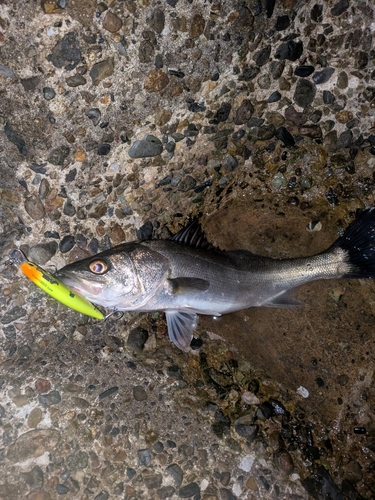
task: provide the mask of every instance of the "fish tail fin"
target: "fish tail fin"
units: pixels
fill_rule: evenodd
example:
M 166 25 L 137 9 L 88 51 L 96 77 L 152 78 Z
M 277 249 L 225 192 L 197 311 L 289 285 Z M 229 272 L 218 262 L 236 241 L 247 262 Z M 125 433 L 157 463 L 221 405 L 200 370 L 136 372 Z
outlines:
M 340 249 L 345 251 L 347 255 L 346 262 L 348 266 L 343 278 L 375 278 L 375 209 L 371 208 L 364 211 L 358 216 L 356 220 L 351 223 L 340 238 L 334 243 L 331 249 Z

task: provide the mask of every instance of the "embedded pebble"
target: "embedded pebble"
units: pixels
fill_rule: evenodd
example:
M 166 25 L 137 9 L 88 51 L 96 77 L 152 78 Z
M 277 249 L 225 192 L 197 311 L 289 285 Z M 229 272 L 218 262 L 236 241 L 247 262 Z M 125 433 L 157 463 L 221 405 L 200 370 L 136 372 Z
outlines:
M 92 68 L 89 73 L 92 80 L 93 85 L 98 85 L 102 81 L 112 75 L 114 71 L 114 58 L 109 58 L 94 64 Z
M 43 95 L 46 100 L 51 100 L 55 98 L 56 94 L 56 93 L 53 88 L 49 87 L 44 87 L 43 90 Z
M 178 487 L 181 485 L 183 478 L 183 472 L 180 466 L 179 465 L 175 463 L 170 465 L 166 468 L 166 472 L 171 476 L 175 486 Z
M 59 249 L 61 253 L 66 253 L 70 251 L 73 247 L 75 243 L 75 239 L 74 236 L 70 235 L 66 235 L 61 241 L 59 245 Z
M 49 393 L 45 394 L 41 394 L 39 397 L 39 402 L 42 406 L 47 407 L 57 404 L 61 402 L 61 397 L 59 391 L 54 390 Z
M 335 71 L 335 68 L 329 67 L 327 67 L 320 71 L 315 72 L 312 78 L 315 84 L 323 84 L 329 81 L 329 80 Z
M 112 33 L 115 33 L 120 30 L 123 24 L 122 20 L 115 14 L 113 12 L 109 11 L 108 11 L 103 21 L 103 28 Z
M 8 448 L 7 459 L 15 463 L 27 461 L 28 459 L 38 457 L 46 452 L 53 452 L 55 449 L 60 439 L 60 434 L 57 430 L 51 429 L 39 429 L 35 430 L 32 430 L 20 435 Z
M 158 155 L 162 153 L 163 149 L 162 142 L 158 138 L 151 134 L 147 134 L 143 139 L 135 141 L 129 149 L 128 153 L 131 158 L 136 158 L 153 157 Z
M 24 206 L 26 211 L 30 217 L 34 220 L 39 220 L 44 218 L 45 214 L 45 209 L 39 197 L 37 196 L 33 196 L 25 199 Z
M 142 386 L 137 386 L 133 387 L 133 396 L 136 401 L 146 401 L 148 396 L 147 397 L 147 393 L 145 390 Z
M 180 499 L 181 498 L 189 498 L 199 493 L 200 489 L 198 484 L 194 482 L 193 482 L 186 485 L 180 489 L 178 494 Z
M 314 66 L 311 66 L 308 65 L 304 66 L 297 66 L 295 69 L 294 73 L 296 76 L 303 77 L 307 77 L 311 75 L 314 71 L 315 70 Z
M 304 79 L 302 79 L 297 81 L 296 89 L 294 95 L 294 100 L 298 106 L 304 108 L 312 103 L 315 97 L 316 89 L 315 85 L 311 82 Z
M 1 318 L 1 323 L 5 325 L 17 320 L 25 316 L 26 316 L 27 312 L 26 311 L 23 307 L 19 306 L 15 306 L 6 312 Z
M 90 109 L 86 111 L 86 116 L 91 120 L 94 125 L 95 126 L 97 126 L 99 124 L 101 117 L 101 113 L 99 109 L 97 108 L 90 108 Z

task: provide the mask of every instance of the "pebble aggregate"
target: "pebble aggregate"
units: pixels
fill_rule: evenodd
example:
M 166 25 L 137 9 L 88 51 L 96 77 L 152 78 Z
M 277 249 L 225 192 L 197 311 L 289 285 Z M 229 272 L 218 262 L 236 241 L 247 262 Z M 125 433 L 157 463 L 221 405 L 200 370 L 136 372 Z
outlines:
M 162 313 L 130 314 L 99 323 L 66 309 L 27 282 L 6 259 L 11 248 L 21 247 L 32 261 L 51 269 L 133 239 L 168 238 L 192 216 L 200 214 L 210 227 L 210 236 L 230 249 L 259 240 L 263 254 L 277 258 L 313 254 L 320 236 L 326 249 L 360 209 L 374 204 L 375 136 L 373 132 L 375 93 L 373 3 L 349 0 L 319 2 L 277 1 L 196 2 L 177 0 L 90 1 L 44 0 L 40 2 L 0 2 L 0 157 L 0 316 L 1 458 L 0 498 L 33 500 L 122 498 L 132 500 L 193 498 L 197 500 L 342 498 L 371 499 L 375 493 L 375 443 L 371 360 L 374 354 L 371 284 L 331 284 L 327 293 L 318 288 L 305 289 L 306 307 L 294 321 L 289 311 L 259 313 L 246 311 L 214 326 L 202 319 L 190 354 L 178 352 L 168 341 Z

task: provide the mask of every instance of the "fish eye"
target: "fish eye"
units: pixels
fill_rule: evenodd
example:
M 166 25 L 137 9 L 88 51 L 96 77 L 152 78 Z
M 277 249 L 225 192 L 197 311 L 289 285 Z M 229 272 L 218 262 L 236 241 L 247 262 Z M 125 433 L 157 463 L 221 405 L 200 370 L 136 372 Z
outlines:
M 89 269 L 95 274 L 101 275 L 106 273 L 108 271 L 109 267 L 107 263 L 103 260 L 92 260 L 89 265 Z

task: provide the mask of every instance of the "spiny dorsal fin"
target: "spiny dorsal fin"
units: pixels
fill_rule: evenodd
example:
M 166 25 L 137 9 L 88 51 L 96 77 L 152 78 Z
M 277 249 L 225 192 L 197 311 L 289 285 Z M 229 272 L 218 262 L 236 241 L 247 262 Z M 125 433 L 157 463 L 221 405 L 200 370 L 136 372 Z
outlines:
M 171 240 L 176 242 L 182 244 L 196 248 L 212 249 L 213 247 L 207 240 L 199 221 L 198 218 L 194 218 L 188 225 L 183 228 L 170 238 Z

